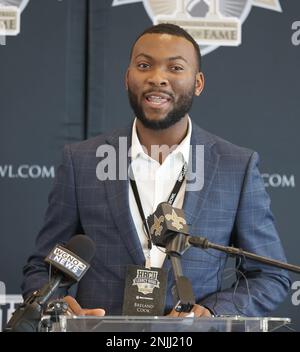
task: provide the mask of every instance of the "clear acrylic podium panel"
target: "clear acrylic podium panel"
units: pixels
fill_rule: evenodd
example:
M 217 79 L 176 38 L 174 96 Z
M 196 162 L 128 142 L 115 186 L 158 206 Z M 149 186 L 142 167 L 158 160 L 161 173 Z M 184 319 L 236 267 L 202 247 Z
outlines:
M 179 332 L 177 333 L 186 332 L 268 332 L 275 331 L 291 322 L 290 318 L 260 317 L 254 317 L 248 318 L 239 316 L 206 318 L 181 318 L 159 317 L 148 317 L 144 316 L 140 317 L 126 316 L 89 317 L 83 316 L 63 316 L 59 316 L 59 322 L 52 324 L 52 331 L 55 332 Z M 42 318 L 47 320 L 47 317 Z

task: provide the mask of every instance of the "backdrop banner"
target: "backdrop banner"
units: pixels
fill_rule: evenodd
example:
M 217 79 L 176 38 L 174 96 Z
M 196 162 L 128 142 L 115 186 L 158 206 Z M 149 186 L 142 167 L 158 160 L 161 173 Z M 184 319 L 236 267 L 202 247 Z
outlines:
M 299 209 L 297 205 L 300 194 L 298 184 L 300 139 L 297 134 L 300 129 L 300 64 L 300 2 L 296 0 L 116 0 L 19 0 L 0 0 L 0 199 L 1 234 L 0 239 L 0 325 L 5 323 L 21 298 L 22 268 L 33 249 L 36 236 L 42 224 L 47 201 L 64 144 L 79 141 L 128 124 L 133 118 L 124 83 L 131 47 L 137 36 L 149 25 L 166 21 L 179 24 L 191 32 L 199 44 L 203 55 L 203 70 L 206 80 L 205 91 L 195 101 L 190 115 L 195 122 L 205 129 L 231 142 L 257 151 L 261 157 L 260 167 L 272 204 L 278 230 L 289 262 L 300 266 L 298 224 Z M 300 331 L 300 275 L 292 274 L 292 291 L 272 316 L 291 317 L 295 330 Z M 12 31 L 19 21 L 19 33 Z M 11 5 L 16 12 L 6 11 Z

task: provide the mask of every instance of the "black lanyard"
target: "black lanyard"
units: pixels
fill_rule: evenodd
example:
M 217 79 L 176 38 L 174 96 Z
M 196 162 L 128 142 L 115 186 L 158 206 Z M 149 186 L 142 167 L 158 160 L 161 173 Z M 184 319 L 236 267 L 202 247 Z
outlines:
M 141 202 L 133 172 L 132 168 L 130 166 L 130 181 L 133 192 L 138 208 L 143 224 L 148 242 L 148 248 L 150 251 L 152 247 L 151 236 L 150 238 L 150 233 L 146 219 Z M 170 195 L 168 199 L 168 203 L 172 206 L 174 202 L 185 179 L 186 174 L 187 170 L 187 163 L 184 163 L 184 164 L 176 182 Z

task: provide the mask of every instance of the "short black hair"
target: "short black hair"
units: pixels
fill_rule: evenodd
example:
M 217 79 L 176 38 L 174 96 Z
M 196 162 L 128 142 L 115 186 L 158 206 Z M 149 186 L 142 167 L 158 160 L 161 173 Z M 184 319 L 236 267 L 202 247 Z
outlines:
M 130 56 L 131 58 L 132 56 L 133 49 L 136 43 L 143 35 L 148 34 L 167 34 L 182 37 L 191 42 L 194 47 L 196 54 L 198 64 L 198 68 L 201 73 L 201 66 L 202 62 L 200 50 L 198 43 L 195 40 L 188 32 L 181 27 L 177 25 L 169 23 L 160 23 L 162 24 L 155 25 L 148 28 L 143 31 L 136 39 L 132 46 Z

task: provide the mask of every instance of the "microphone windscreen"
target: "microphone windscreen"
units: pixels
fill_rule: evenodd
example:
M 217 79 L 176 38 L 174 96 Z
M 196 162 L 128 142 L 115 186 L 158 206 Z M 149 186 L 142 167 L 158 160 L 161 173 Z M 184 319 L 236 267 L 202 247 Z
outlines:
M 65 248 L 66 248 L 88 263 L 90 263 L 93 258 L 95 254 L 95 250 L 96 250 L 94 242 L 86 235 L 74 235 L 70 240 L 65 246 Z

